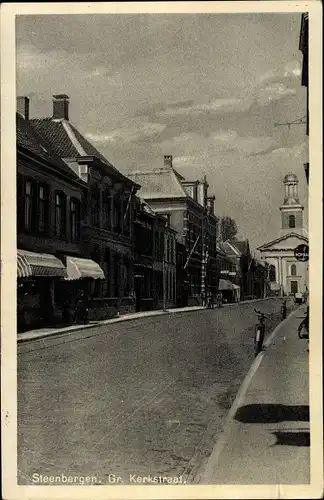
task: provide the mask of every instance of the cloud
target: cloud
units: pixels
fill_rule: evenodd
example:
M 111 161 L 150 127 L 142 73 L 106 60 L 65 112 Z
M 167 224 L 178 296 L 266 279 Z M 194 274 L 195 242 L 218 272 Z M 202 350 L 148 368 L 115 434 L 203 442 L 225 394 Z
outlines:
M 270 70 L 260 77 L 256 84 L 242 94 L 235 96 L 217 98 L 206 103 L 201 103 L 195 104 L 191 101 L 184 101 L 180 103 L 171 104 L 161 111 L 157 112 L 157 116 L 165 117 L 193 115 L 197 115 L 205 113 L 224 114 L 235 113 L 243 113 L 250 110 L 252 106 L 256 106 L 263 107 L 297 93 L 294 87 L 301 75 L 301 67 L 299 61 L 291 61 L 279 70 Z
M 253 105 L 261 107 L 267 106 L 273 102 L 283 99 L 288 96 L 296 94 L 296 89 L 287 87 L 283 82 L 276 82 L 265 85 L 260 85 L 253 88 L 254 89 L 244 96 L 228 98 L 219 98 L 206 103 L 198 104 L 193 106 L 173 107 L 169 107 L 157 113 L 158 116 L 165 117 L 180 115 L 194 115 L 206 113 L 222 114 L 237 113 L 242 113 L 250 110 Z
M 266 136 L 250 136 L 252 135 L 240 136 L 235 130 L 221 130 L 216 134 L 212 134 L 207 137 L 197 133 L 182 133 L 168 141 L 164 141 L 161 145 L 163 151 L 171 151 L 175 158 L 175 162 L 184 166 L 189 165 L 200 164 L 207 158 L 211 158 L 220 154 L 234 154 L 247 157 L 251 156 L 255 156 L 267 151 L 271 151 L 277 148 L 278 144 L 273 138 Z
M 149 119 L 141 117 L 142 118 L 136 118 L 126 121 L 121 128 L 115 130 L 107 134 L 98 135 L 90 133 L 86 134 L 86 137 L 91 141 L 103 144 L 107 142 L 122 142 L 127 143 L 144 141 L 148 139 L 152 140 L 154 138 L 159 136 L 166 127 L 164 124 L 150 122 Z
M 296 89 L 291 88 L 287 88 L 283 83 L 274 83 L 259 89 L 258 94 L 256 101 L 259 106 L 265 106 L 271 103 L 282 99 L 288 96 L 296 94 Z

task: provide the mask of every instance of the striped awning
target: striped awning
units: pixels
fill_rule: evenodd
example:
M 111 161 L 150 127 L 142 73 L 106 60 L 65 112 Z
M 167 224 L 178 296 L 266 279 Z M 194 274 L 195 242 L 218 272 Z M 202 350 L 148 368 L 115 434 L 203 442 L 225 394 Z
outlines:
M 99 264 L 90 259 L 86 259 L 77 257 L 67 256 L 66 258 L 67 280 L 74 280 L 82 278 L 105 279 L 104 271 L 102 269 Z
M 57 258 L 54 255 L 42 253 L 38 253 L 17 249 L 17 278 L 32 277 L 66 277 L 66 270 L 64 264 Z
M 240 287 L 234 284 L 227 280 L 221 279 L 219 281 L 219 285 L 218 290 L 221 291 L 232 290 L 239 289 Z

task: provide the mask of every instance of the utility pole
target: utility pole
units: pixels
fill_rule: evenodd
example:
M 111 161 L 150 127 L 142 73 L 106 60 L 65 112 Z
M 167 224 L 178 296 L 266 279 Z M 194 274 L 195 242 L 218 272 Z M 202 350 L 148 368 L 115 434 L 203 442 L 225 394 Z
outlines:
M 163 279 L 163 311 L 166 311 L 166 268 L 165 270 L 166 265 L 164 264 L 166 264 L 165 259 L 166 261 L 166 244 L 167 242 L 166 233 L 164 230 L 163 249 L 163 258 L 162 267 L 163 273 L 162 271 Z
M 202 232 L 202 254 L 201 259 L 202 257 L 201 268 L 201 293 L 203 305 L 204 305 L 205 300 L 206 288 L 205 276 L 206 278 L 206 260 L 207 256 L 206 243 L 206 238 L 207 216 L 205 212 L 205 211 L 204 211 L 202 219 L 202 224 L 201 228 Z

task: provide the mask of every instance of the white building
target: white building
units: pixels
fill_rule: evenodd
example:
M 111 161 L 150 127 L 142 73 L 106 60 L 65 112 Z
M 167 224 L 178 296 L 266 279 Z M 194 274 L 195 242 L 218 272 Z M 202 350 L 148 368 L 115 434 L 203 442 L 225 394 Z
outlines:
M 300 204 L 298 192 L 298 179 L 295 174 L 287 174 L 284 179 L 284 184 L 285 194 L 283 203 L 279 208 L 281 215 L 281 227 L 279 237 L 274 240 L 264 244 L 257 249 L 260 251 L 262 261 L 266 261 L 276 271 L 272 275 L 272 279 L 270 287 L 284 295 L 293 294 L 306 291 L 308 280 L 308 262 L 297 261 L 294 255 L 294 251 L 297 246 L 301 244 L 308 244 L 308 237 L 307 232 L 304 227 L 304 219 L 303 217 L 304 207 Z

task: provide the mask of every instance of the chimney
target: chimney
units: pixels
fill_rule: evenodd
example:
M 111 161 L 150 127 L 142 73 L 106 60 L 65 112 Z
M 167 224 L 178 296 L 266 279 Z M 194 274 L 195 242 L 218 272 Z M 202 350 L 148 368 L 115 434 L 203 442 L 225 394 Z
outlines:
M 164 167 L 168 168 L 172 168 L 172 161 L 173 157 L 170 155 L 165 155 L 164 158 Z
M 198 181 L 198 203 L 205 208 L 206 208 L 207 204 L 207 193 L 209 185 L 208 186 L 207 180 L 205 175 L 203 179 L 204 180 Z
M 21 115 L 27 120 L 29 119 L 29 98 L 28 98 L 24 96 L 18 96 L 17 98 L 17 102 L 16 106 L 17 108 L 17 112 Z
M 68 121 L 69 119 L 69 98 L 70 97 L 65 94 L 61 94 L 57 95 L 53 95 L 53 119 L 64 119 Z

